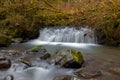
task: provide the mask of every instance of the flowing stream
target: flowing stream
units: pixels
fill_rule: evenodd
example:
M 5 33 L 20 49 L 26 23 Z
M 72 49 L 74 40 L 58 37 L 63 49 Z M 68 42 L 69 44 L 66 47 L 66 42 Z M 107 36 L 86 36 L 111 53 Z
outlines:
M 84 34 L 86 34 L 86 32 L 88 32 L 87 34 L 92 32 L 92 36 L 94 35 L 92 31 L 90 30 L 86 30 L 83 33 L 84 29 L 81 31 L 71 28 L 67 28 L 59 30 L 60 29 L 53 29 L 53 31 L 50 27 L 50 31 L 48 28 L 46 28 L 42 30 L 44 31 L 40 31 L 40 35 L 38 39 L 32 40 L 26 43 L 18 44 L 13 44 L 7 48 L 3 48 L 1 49 L 11 50 L 11 49 L 23 51 L 37 45 L 41 45 L 45 47 L 51 54 L 53 54 L 57 51 L 65 48 L 69 48 L 79 50 L 81 50 L 83 54 L 85 61 L 85 68 L 89 69 L 90 70 L 99 70 L 102 72 L 102 76 L 93 80 L 120 80 L 120 47 L 109 47 L 96 44 L 92 44 L 95 43 L 95 38 L 90 36 L 91 35 L 86 35 L 86 39 L 84 39 Z M 42 66 L 40 67 L 33 67 L 23 70 L 14 71 L 12 68 L 13 66 L 8 70 L 6 71 L 0 71 L 0 76 L 6 75 L 9 74 L 13 74 L 15 78 L 15 80 L 53 80 L 53 79 L 56 75 L 65 74 L 69 75 L 73 75 L 72 71 L 74 70 L 70 69 L 56 68 L 55 66 L 47 64 L 44 61 L 42 64 L 45 66 L 47 66 L 47 68 Z M 88 79 L 79 79 L 82 80 L 90 80 Z M 37 64 L 41 63 L 40 62 L 35 63 Z M 62 36 L 65 34 L 67 36 Z M 78 79 L 74 79 L 72 80 L 76 80 Z M 77 35 L 81 34 L 80 35 L 80 36 Z
M 84 28 L 70 28 L 67 27 L 63 28 L 45 28 L 41 30 L 40 31 L 40 35 L 38 39 L 42 41 L 55 42 L 67 42 L 82 43 L 95 43 L 95 39 L 94 32 L 92 30 Z

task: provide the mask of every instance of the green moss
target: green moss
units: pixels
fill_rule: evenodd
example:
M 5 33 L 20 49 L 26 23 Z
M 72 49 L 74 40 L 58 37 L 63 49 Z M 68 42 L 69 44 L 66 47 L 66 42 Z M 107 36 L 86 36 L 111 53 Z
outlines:
M 40 45 L 39 45 L 35 47 L 34 47 L 31 49 L 29 50 L 33 52 L 38 52 L 40 50 L 44 48 Z
M 82 63 L 84 60 L 83 61 L 83 56 L 81 52 L 76 50 L 71 50 L 71 54 L 72 54 L 74 60 L 79 63 L 82 64 Z

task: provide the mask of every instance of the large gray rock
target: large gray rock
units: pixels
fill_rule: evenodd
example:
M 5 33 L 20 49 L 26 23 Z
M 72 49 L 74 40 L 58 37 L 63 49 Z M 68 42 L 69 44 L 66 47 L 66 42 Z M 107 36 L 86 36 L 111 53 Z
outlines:
M 58 51 L 56 55 L 55 56 L 55 64 L 61 66 L 61 67 L 70 68 L 80 68 L 82 65 L 84 61 L 82 53 L 80 51 L 71 49 L 65 49 Z

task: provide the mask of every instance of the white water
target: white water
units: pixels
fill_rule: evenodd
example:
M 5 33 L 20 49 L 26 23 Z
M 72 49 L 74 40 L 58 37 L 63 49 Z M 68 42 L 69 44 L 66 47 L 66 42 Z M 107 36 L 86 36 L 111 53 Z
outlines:
M 93 37 L 92 38 L 88 35 L 84 38 L 84 34 L 87 33 L 87 34 L 91 33 L 91 31 L 93 36 L 94 35 L 94 33 L 93 31 L 86 29 L 82 29 L 78 30 L 73 28 L 57 29 L 55 29 L 49 28 L 51 29 L 46 28 L 40 31 L 40 35 L 38 39 L 32 40 L 26 43 L 25 45 L 29 45 L 31 44 L 32 46 L 41 45 L 45 47 L 49 52 L 54 54 L 57 51 L 64 48 L 70 48 L 78 50 L 80 50 L 84 53 L 83 54 L 86 64 L 86 68 L 93 70 L 95 69 L 100 70 L 104 71 L 103 72 L 104 77 L 100 80 L 114 80 L 115 77 L 117 80 L 119 79 L 114 76 L 113 74 L 112 76 L 108 74 L 107 76 L 106 72 L 107 70 L 105 69 L 113 68 L 117 68 L 119 67 L 120 55 L 120 48 L 115 48 L 103 46 L 91 43 L 95 43 L 95 38 Z M 50 65 L 49 68 L 39 67 L 35 67 L 29 68 L 25 70 L 19 71 L 18 72 L 10 71 L 9 72 L 14 75 L 15 79 L 16 80 L 53 80 L 53 79 L 56 75 L 67 74 L 71 74 L 72 72 L 72 70 L 63 69 L 54 67 L 55 66 Z M 8 71 L 7 73 L 9 74 Z M 23 47 L 22 45 L 21 47 Z
M 116 48 L 103 46 L 95 44 L 87 43 L 88 44 L 84 43 L 73 43 L 57 42 L 51 42 L 41 41 L 37 39 L 30 41 L 23 45 L 30 45 L 33 46 L 40 45 L 44 46 L 50 53 L 53 53 L 61 49 L 66 48 L 70 48 L 78 50 L 80 50 L 84 53 L 83 54 L 86 64 L 85 68 L 92 70 L 96 69 L 97 70 L 101 70 L 103 74 L 102 79 L 99 80 L 116 80 L 114 79 L 118 80 L 119 76 L 116 77 L 116 74 L 115 76 L 110 73 L 110 75 L 106 74 L 107 69 L 114 68 L 119 68 L 120 60 L 120 48 Z M 48 65 L 48 68 L 42 67 L 34 67 L 23 70 L 20 70 L 15 72 L 15 71 L 11 69 L 4 73 L 0 72 L 0 75 L 4 76 L 8 74 L 13 74 L 15 79 L 16 80 L 53 80 L 53 78 L 57 75 L 65 74 L 72 75 L 72 70 L 66 69 L 56 68 L 56 67 L 52 65 Z M 25 46 L 21 45 L 20 48 Z M 19 47 L 18 45 L 15 46 L 18 46 Z
M 93 46 L 95 45 L 90 43 L 95 43 L 94 32 L 88 29 L 83 28 L 79 29 L 78 30 L 74 28 L 70 28 L 66 27 L 66 28 L 57 29 L 53 28 L 46 28 L 42 30 L 40 30 L 40 34 L 38 38 L 38 39 L 33 40 L 28 42 L 27 44 L 30 44 L 35 46 L 38 45 L 43 45 L 48 51 L 49 52 L 52 54 L 53 54 L 59 50 L 63 49 L 64 48 L 84 49 L 88 47 L 89 46 L 93 45 Z M 72 72 L 72 70 L 62 69 L 57 69 L 53 66 L 49 66 L 51 68 L 47 69 L 43 68 L 45 67 L 35 67 L 27 69 L 23 71 L 17 72 L 16 77 L 17 80 L 53 80 L 54 76 L 55 78 L 56 73 L 57 75 L 62 74 L 69 74 L 69 76 Z M 87 45 L 83 43 L 88 43 Z M 92 37 L 89 35 L 92 34 Z M 85 36 L 83 35 L 88 34 Z M 81 44 L 78 44 L 79 43 Z M 28 77 L 29 76 L 31 77 Z
M 72 70 L 63 69 L 59 69 L 52 67 L 48 69 L 47 69 L 40 67 L 32 67 L 30 68 L 29 68 L 25 70 L 14 73 L 15 80 L 53 80 L 53 79 L 57 73 L 57 75 L 64 74 L 71 74 Z
M 70 28 L 66 27 L 64 28 L 56 28 L 58 29 L 54 28 L 45 28 L 41 30 L 40 29 L 40 34 L 38 39 L 42 41 L 55 42 L 68 42 L 83 43 L 95 43 L 95 41 L 94 32 L 92 30 L 84 28 L 78 29 L 74 28 Z
M 41 41 L 37 39 L 34 40 L 32 40 L 26 44 L 30 44 L 36 46 L 36 45 L 40 45 L 45 46 L 43 47 L 47 49 L 47 51 L 48 51 L 52 54 L 56 53 L 57 51 L 65 48 L 69 48 L 79 50 L 85 51 L 83 50 L 89 50 L 89 48 L 95 46 L 96 47 L 101 45 L 89 43 L 85 44 L 87 43 L 74 43 L 66 42 L 68 43 L 64 42 L 51 42 Z M 91 48 L 90 50 L 92 50 Z

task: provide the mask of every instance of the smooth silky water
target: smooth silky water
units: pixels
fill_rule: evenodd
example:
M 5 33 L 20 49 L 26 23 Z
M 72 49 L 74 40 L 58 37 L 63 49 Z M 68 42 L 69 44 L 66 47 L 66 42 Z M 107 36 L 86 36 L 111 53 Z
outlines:
M 85 61 L 85 68 L 89 69 L 90 70 L 100 70 L 104 76 L 103 77 L 102 75 L 100 80 L 119 80 L 120 78 L 120 74 L 112 73 L 108 73 L 110 69 L 119 69 L 120 72 L 120 47 L 112 47 L 104 46 L 96 44 L 95 38 L 89 41 L 88 39 L 92 39 L 87 36 L 87 40 L 84 41 L 84 32 L 81 31 L 77 32 L 77 30 L 75 30 L 77 33 L 81 33 L 79 38 L 75 40 L 74 38 L 72 41 L 72 38 L 68 40 L 69 39 L 62 38 L 66 36 L 63 36 L 66 32 L 66 35 L 70 37 L 72 35 L 67 35 L 71 33 L 66 31 L 68 30 L 66 30 L 62 29 L 62 31 L 58 30 L 53 30 L 53 32 L 50 30 L 46 28 L 45 29 L 45 30 L 40 31 L 40 35 L 43 35 L 41 36 L 37 39 L 32 40 L 26 43 L 18 44 L 13 44 L 7 48 L 2 48 L 5 49 L 10 49 L 19 50 L 24 51 L 22 50 L 28 49 L 32 47 L 37 45 L 41 45 L 45 47 L 51 54 L 53 54 L 59 50 L 66 48 L 69 48 L 78 50 L 82 51 Z M 11 67 L 9 70 L 2 72 L 1 70 L 0 74 L 1 76 L 9 74 L 13 74 L 15 78 L 15 80 L 53 80 L 53 78 L 57 75 L 63 74 L 67 74 L 72 75 L 72 69 L 67 69 L 57 68 L 53 65 L 49 65 L 45 63 L 47 66 L 47 68 L 43 67 L 33 67 L 23 70 L 14 71 Z M 72 34 L 75 39 L 75 35 L 79 35 L 78 34 L 72 33 Z M 63 30 L 64 34 L 62 33 L 62 37 L 61 39 L 60 34 Z M 68 31 L 73 30 L 75 29 L 71 28 Z M 66 28 L 64 29 L 68 29 L 70 28 Z M 53 37 L 51 36 L 54 36 L 54 39 Z M 87 31 L 90 32 L 92 31 Z M 52 33 L 55 32 L 57 33 Z M 92 33 L 94 36 L 93 32 Z M 46 36 L 47 34 L 47 38 Z M 58 38 L 59 36 L 59 40 Z M 51 38 L 52 37 L 52 40 Z

